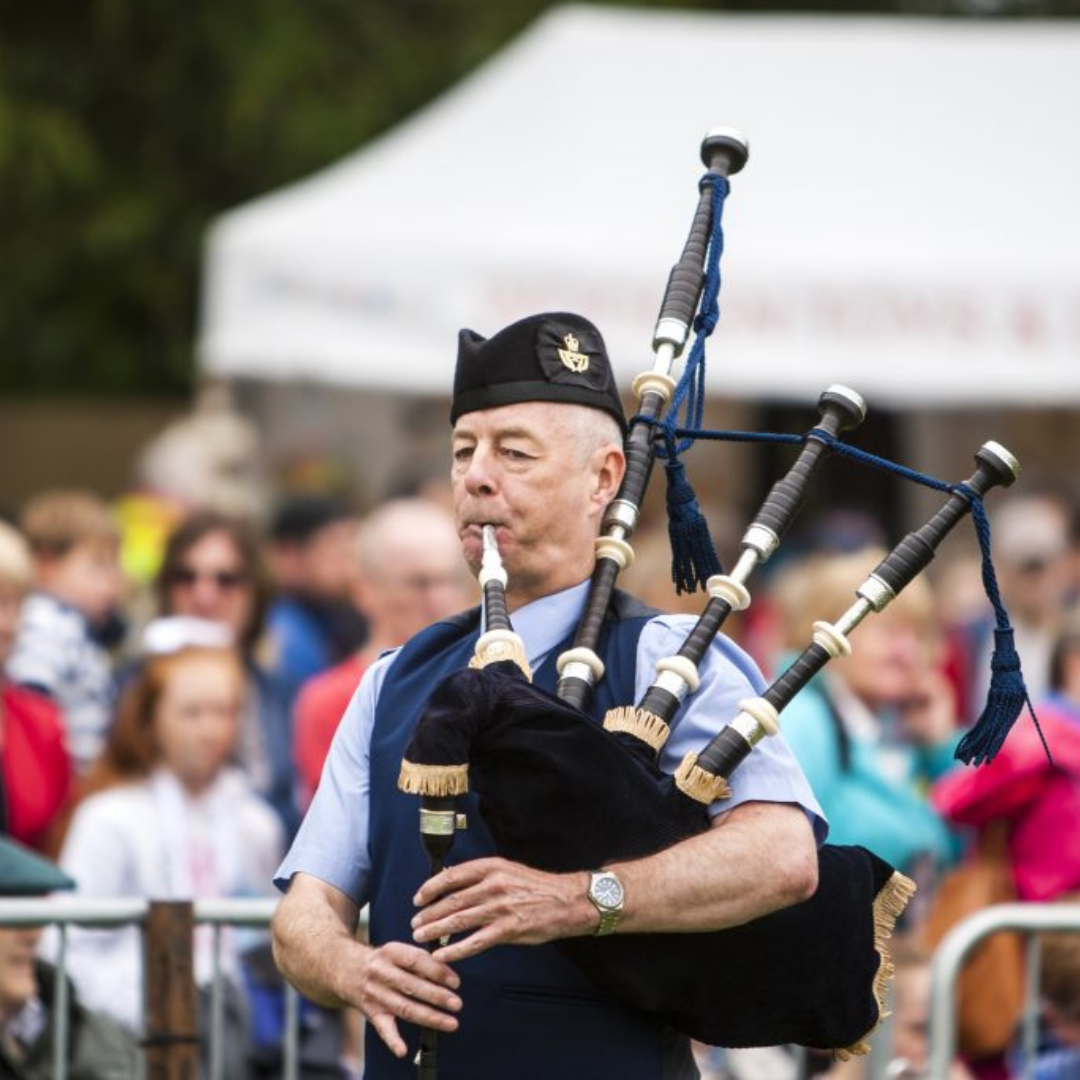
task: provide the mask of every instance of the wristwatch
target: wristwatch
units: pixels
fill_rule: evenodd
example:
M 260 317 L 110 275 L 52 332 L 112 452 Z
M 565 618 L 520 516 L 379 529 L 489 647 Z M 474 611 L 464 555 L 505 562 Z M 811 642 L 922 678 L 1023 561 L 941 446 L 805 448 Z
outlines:
M 613 933 L 619 920 L 624 905 L 625 895 L 623 887 L 618 877 L 612 871 L 595 871 L 590 873 L 590 881 L 587 896 L 600 913 L 600 922 L 595 932 L 596 936 L 603 936 Z

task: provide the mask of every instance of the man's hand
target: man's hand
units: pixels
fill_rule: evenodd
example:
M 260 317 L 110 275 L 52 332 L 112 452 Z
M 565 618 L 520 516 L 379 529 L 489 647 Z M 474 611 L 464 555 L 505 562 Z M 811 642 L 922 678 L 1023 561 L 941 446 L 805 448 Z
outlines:
M 367 949 L 351 1001 L 365 1016 L 390 1050 L 399 1058 L 406 1056 L 407 1047 L 398 1030 L 397 1019 L 444 1032 L 457 1030 L 458 1021 L 452 1014 L 462 1009 L 462 1002 L 455 992 L 461 980 L 446 964 L 435 959 L 423 949 L 400 942 L 390 942 L 380 947 Z
M 451 962 L 475 955 L 499 944 L 539 944 L 558 938 L 585 935 L 594 931 L 599 916 L 587 898 L 588 874 L 584 872 L 568 874 L 550 874 L 500 858 L 483 858 L 448 868 L 423 884 L 414 901 L 422 909 L 412 920 L 415 941 L 425 943 L 452 935 L 467 935 L 460 940 L 437 949 L 432 955 L 436 961 Z
M 312 1000 L 329 1007 L 348 1005 L 360 1010 L 393 1053 L 402 1058 L 408 1051 L 396 1025 L 399 1019 L 450 1033 L 458 1027 L 455 1014 L 463 1005 L 456 992 L 461 980 L 448 966 L 417 946 L 394 941 L 375 948 L 355 938 L 359 910 L 352 900 L 332 886 L 310 875 L 298 872 L 278 906 L 272 923 L 274 956 L 280 970 L 299 991 Z

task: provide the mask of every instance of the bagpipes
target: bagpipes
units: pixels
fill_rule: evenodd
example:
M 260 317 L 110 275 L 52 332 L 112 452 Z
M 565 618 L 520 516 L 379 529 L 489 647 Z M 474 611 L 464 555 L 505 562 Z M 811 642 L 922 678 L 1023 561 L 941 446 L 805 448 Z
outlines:
M 733 571 L 722 573 L 678 462 L 679 442 L 699 434 L 676 423 L 680 407 L 699 423 L 704 340 L 715 326 L 721 213 L 729 179 L 747 160 L 747 142 L 731 130 L 716 130 L 701 144 L 705 173 L 689 238 L 669 280 L 654 336 L 654 365 L 633 383 L 639 407 L 626 435 L 627 474 L 605 516 L 586 608 L 571 649 L 558 659 L 559 681 L 555 695 L 531 685 L 524 650 L 505 611 L 505 577 L 490 529 L 485 530 L 482 572 L 486 628 L 470 669 L 451 676 L 435 690 L 417 723 L 402 766 L 399 788 L 421 795 L 421 833 L 436 873 L 452 842 L 457 820 L 455 797 L 472 790 L 500 855 L 549 872 L 582 871 L 652 854 L 710 828 L 709 805 L 728 796 L 730 776 L 762 740 L 778 733 L 780 712 L 828 661 L 851 650 L 848 637 L 864 618 L 882 609 L 931 562 L 940 543 L 966 514 L 973 514 L 984 554 L 984 578 L 999 621 L 991 704 L 960 745 L 958 756 L 978 762 L 993 756 L 1026 699 L 1006 615 L 996 592 L 982 498 L 994 485 L 1009 486 L 1020 472 L 1008 450 L 990 441 L 975 453 L 975 473 L 963 483 L 947 485 L 845 446 L 838 437 L 862 423 L 866 408 L 858 394 L 843 386 L 828 387 L 819 400 L 820 418 L 789 470 L 772 488 L 743 539 Z M 866 1038 L 882 1017 L 885 985 L 891 971 L 886 942 L 915 885 L 865 848 L 825 845 L 819 848 L 818 888 L 812 898 L 739 926 L 701 933 L 632 934 L 568 939 L 558 943 L 595 983 L 621 1002 L 706 1043 L 734 1047 L 788 1044 L 863 1053 Z M 687 756 L 673 776 L 660 771 L 656 761 L 682 701 L 699 688 L 698 668 L 729 613 L 749 605 L 748 578 L 770 556 L 800 508 L 816 465 L 835 450 L 945 490 L 948 498 L 926 523 L 903 538 L 858 588 L 853 605 L 834 623 L 815 622 L 812 642 L 762 694 L 747 701 L 706 747 Z M 618 574 L 634 557 L 630 544 L 655 458 L 667 458 L 675 582 L 682 588 L 704 587 L 710 599 L 677 654 L 659 661 L 655 681 L 638 703 L 610 710 L 601 727 L 587 715 L 594 685 L 605 673 L 597 651 Z M 694 325 L 698 334 L 680 382 L 670 375 Z

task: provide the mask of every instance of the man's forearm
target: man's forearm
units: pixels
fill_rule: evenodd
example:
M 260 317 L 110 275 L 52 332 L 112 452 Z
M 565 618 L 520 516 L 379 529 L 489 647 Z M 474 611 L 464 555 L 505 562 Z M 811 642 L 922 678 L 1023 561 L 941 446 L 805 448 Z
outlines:
M 619 932 L 701 931 L 738 925 L 807 898 L 816 889 L 816 851 L 812 828 L 802 808 L 790 804 L 748 803 L 716 820 L 712 829 L 647 858 L 611 865 L 624 884 L 627 902 L 619 924 Z
M 299 894 L 304 885 L 298 880 L 279 903 L 272 924 L 272 942 L 275 961 L 280 971 L 295 988 L 311 1000 L 321 1005 L 336 1007 L 347 1004 L 341 977 L 349 956 L 359 956 L 371 947 L 357 940 L 349 924 L 355 925 L 355 918 L 344 904 L 339 911 L 315 890 L 309 890 L 302 903 Z
M 802 808 L 789 804 L 747 803 L 720 818 L 709 831 L 676 844 L 668 850 L 637 860 L 610 865 L 623 881 L 627 901 L 618 928 L 619 932 L 704 931 L 738 925 L 806 898 L 816 889 L 817 864 L 813 832 Z M 451 963 L 502 943 L 536 944 L 559 938 L 594 934 L 601 916 L 587 897 L 588 873 L 549 874 L 497 857 L 454 865 L 423 884 L 415 899 L 420 910 L 413 921 L 416 942 L 424 943 L 453 934 L 458 939 L 434 952 L 438 959 Z

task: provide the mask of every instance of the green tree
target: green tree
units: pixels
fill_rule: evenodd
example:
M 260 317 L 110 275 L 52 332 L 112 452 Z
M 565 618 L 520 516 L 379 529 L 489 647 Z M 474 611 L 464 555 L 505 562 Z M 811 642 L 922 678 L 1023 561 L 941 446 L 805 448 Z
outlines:
M 429 100 L 509 39 L 549 5 L 547 0 L 195 0 L 87 0 L 81 3 L 0 4 L 0 248 L 5 263 L 0 291 L 0 391 L 27 393 L 186 392 L 192 380 L 192 347 L 204 230 L 217 213 L 334 161 Z M 991 11 L 1024 14 L 1076 14 L 1080 0 L 736 0 L 726 4 L 684 0 L 650 6 L 841 10 Z

